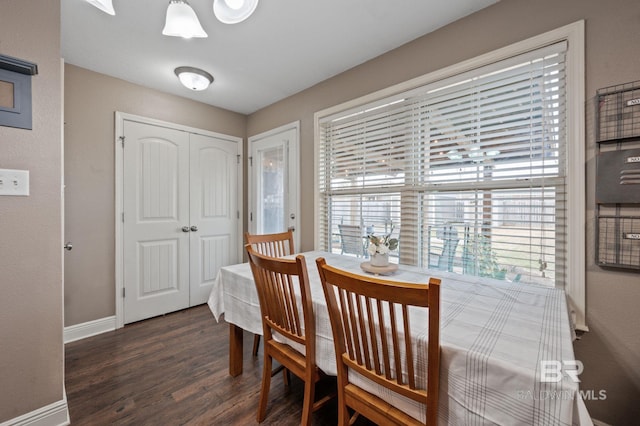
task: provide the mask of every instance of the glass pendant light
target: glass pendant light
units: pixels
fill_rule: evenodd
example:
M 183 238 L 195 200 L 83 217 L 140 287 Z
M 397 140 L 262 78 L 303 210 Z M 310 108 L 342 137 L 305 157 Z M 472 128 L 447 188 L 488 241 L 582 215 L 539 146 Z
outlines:
M 241 22 L 248 18 L 255 10 L 259 0 L 214 0 L 213 5 L 213 11 L 218 20 L 227 24 L 233 24 Z
M 174 36 L 186 38 L 204 38 L 208 37 L 207 33 L 203 29 L 198 19 L 196 14 L 186 0 L 171 0 L 167 9 L 165 26 L 161 34 L 169 36 Z
M 115 11 L 112 2 L 112 0 L 86 0 L 88 3 L 96 7 L 106 13 L 111 15 L 115 15 Z

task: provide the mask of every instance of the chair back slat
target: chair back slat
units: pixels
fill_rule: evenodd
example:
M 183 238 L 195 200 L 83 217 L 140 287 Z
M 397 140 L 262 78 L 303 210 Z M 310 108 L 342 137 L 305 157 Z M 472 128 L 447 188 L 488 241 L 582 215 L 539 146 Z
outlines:
M 379 333 L 381 339 L 382 345 L 382 354 L 384 362 L 383 366 L 390 366 L 390 356 L 388 348 L 388 342 L 387 333 Z M 382 301 L 378 298 L 376 305 L 378 319 L 379 329 L 386 329 L 386 322 L 383 313 Z M 384 375 L 387 380 L 391 380 L 391 374 L 389 368 L 381 368 L 379 375 Z
M 435 423 L 437 415 L 440 346 L 439 341 L 439 279 L 431 278 L 428 284 L 414 284 L 358 275 L 332 267 L 321 258 L 317 262 L 332 325 L 338 368 L 339 396 L 341 387 L 353 386 L 346 371 L 351 370 L 395 392 L 426 405 L 428 423 Z M 427 373 L 418 375 L 417 357 L 422 350 L 412 333 L 411 314 L 420 315 L 420 308 L 428 318 Z M 365 403 L 358 408 L 372 405 Z M 346 377 L 340 378 L 342 372 Z
M 389 366 L 388 371 L 395 373 L 395 380 L 399 385 L 403 385 L 402 372 L 401 368 L 402 364 L 400 348 L 400 337 L 397 328 L 397 322 L 395 312 L 395 305 L 389 301 L 388 307 L 388 311 L 390 319 L 391 332 L 393 347 L 394 364 L 395 368 L 393 369 Z M 404 337 L 410 340 L 410 335 Z
M 294 284 L 292 278 L 288 275 L 285 291 L 285 299 L 287 310 L 287 315 L 292 332 L 299 336 L 303 335 L 299 313 L 299 307 L 296 301 L 294 288 Z
M 407 365 L 408 384 L 411 389 L 416 389 L 414 362 L 408 362 Z M 411 332 L 410 328 L 408 308 L 406 304 L 402 304 L 402 311 L 404 322 L 404 336 L 411 336 Z M 413 352 L 413 348 L 411 339 L 405 338 L 405 351 L 407 360 L 414 360 Z
M 366 339 L 367 335 L 364 331 L 362 325 L 363 321 L 364 321 L 360 298 L 355 297 L 355 302 L 354 311 L 356 324 L 355 322 L 354 327 L 358 335 L 359 339 L 359 344 L 356 346 L 360 348 L 360 363 L 367 363 L 367 357 L 368 353 Z
M 247 232 L 245 234 L 245 244 L 250 244 L 255 252 L 271 257 L 282 257 L 293 254 L 295 253 L 293 237 L 293 232 L 289 230 L 285 232 L 268 234 L 251 234 Z
M 353 330 L 351 327 L 345 326 L 344 332 L 345 346 L 350 358 L 355 358 L 354 347 L 353 343 L 354 339 Z M 351 323 L 349 315 L 349 311 L 346 309 L 339 312 L 342 317 L 342 324 L 348 325 Z M 339 292 L 340 301 L 340 305 L 343 306 L 347 303 L 348 294 L 345 292 Z
M 367 321 L 369 328 L 370 343 L 373 349 L 379 347 L 379 344 L 376 331 L 374 326 L 375 322 L 375 313 L 372 307 L 371 298 L 366 298 L 367 314 Z M 376 373 L 377 374 L 381 374 L 382 371 L 380 363 L 381 360 L 379 352 L 380 351 L 374 350 L 372 351 L 373 359 L 373 367 Z

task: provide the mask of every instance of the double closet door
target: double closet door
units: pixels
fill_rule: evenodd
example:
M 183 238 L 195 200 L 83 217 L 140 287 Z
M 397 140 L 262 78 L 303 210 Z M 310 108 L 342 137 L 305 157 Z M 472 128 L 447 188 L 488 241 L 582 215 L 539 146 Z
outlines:
M 214 280 L 220 267 L 238 262 L 238 195 L 239 142 L 145 123 L 124 120 L 123 186 L 123 236 L 124 324 L 206 303 Z

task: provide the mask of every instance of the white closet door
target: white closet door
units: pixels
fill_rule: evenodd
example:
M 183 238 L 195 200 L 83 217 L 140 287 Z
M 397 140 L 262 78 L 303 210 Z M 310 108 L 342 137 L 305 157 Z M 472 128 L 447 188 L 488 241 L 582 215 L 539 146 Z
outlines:
M 182 131 L 125 120 L 124 127 L 125 140 L 123 168 L 124 242 L 123 246 L 124 284 L 125 293 L 124 306 L 124 322 L 128 323 L 189 307 L 189 134 Z
M 191 302 L 192 306 L 206 302 L 210 294 L 211 288 L 220 267 L 240 262 L 237 258 L 239 237 L 237 229 L 238 218 L 237 199 L 239 195 L 237 189 L 238 143 L 203 135 L 191 134 L 190 163 L 190 221 L 191 227 L 190 240 Z

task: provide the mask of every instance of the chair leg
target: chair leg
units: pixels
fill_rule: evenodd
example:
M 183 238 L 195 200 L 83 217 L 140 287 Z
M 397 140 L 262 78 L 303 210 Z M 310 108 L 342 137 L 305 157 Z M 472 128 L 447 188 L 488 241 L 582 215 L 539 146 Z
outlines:
M 315 395 L 315 383 L 309 379 L 305 384 L 303 404 L 301 424 L 302 426 L 306 426 L 311 425 L 311 417 L 313 410 L 314 401 Z
M 338 426 L 349 426 L 351 422 L 350 421 L 350 417 L 348 409 L 346 405 L 341 402 L 343 401 L 339 401 L 338 404 Z
M 349 426 L 351 426 L 355 424 L 360 415 L 360 413 L 354 411 L 353 415 L 349 418 L 348 423 Z M 348 409 L 346 408 L 345 409 L 348 413 Z
M 254 334 L 253 351 L 252 349 L 253 355 L 254 357 L 258 355 L 258 351 L 260 342 L 260 335 L 256 334 L 255 336 Z
M 272 365 L 272 359 L 270 355 L 266 354 L 265 353 L 263 367 L 262 384 L 260 394 L 260 398 L 257 416 L 258 423 L 261 423 L 265 419 L 266 415 L 266 411 L 270 386 L 271 375 Z

